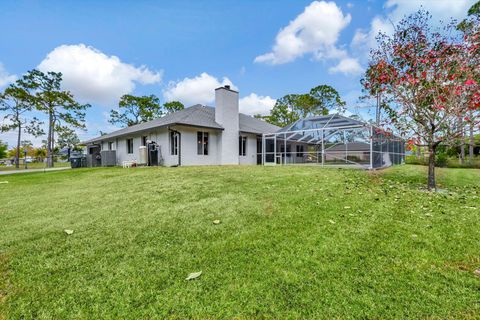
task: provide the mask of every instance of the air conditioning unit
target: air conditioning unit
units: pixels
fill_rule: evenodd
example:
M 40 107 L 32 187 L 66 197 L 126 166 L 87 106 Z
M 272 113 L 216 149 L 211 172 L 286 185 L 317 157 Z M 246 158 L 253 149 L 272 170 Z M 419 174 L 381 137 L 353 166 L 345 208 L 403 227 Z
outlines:
M 116 151 L 114 150 L 105 150 L 100 152 L 101 160 L 101 166 L 105 167 L 112 166 L 116 166 Z

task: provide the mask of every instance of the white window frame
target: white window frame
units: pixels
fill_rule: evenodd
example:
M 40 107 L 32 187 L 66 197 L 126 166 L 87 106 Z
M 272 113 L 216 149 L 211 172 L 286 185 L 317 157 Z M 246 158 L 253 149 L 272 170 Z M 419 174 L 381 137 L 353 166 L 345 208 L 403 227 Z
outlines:
M 209 154 L 209 141 L 210 137 L 209 136 L 209 132 L 203 131 L 197 131 L 197 156 L 198 155 L 208 156 Z M 201 143 L 202 144 L 201 153 L 199 151 L 199 147 L 198 145 Z M 201 139 L 199 143 L 199 141 L 198 136 L 199 138 L 199 134 L 201 134 Z M 205 141 L 206 139 L 206 143 Z
M 170 154 L 173 155 L 178 155 L 178 148 L 179 134 L 175 132 L 171 131 L 170 134 Z
M 247 143 L 248 139 L 247 136 L 244 136 L 240 135 L 239 138 L 239 156 L 247 156 Z
M 127 154 L 133 154 L 134 152 L 134 143 L 133 138 L 127 138 L 126 140 L 127 150 Z M 131 151 L 130 149 L 130 145 L 129 141 L 131 141 Z

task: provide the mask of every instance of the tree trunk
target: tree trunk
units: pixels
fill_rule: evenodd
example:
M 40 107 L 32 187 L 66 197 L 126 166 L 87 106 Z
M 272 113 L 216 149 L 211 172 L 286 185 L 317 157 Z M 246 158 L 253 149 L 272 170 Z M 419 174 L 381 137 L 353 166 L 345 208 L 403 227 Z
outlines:
M 462 166 L 465 162 L 465 146 L 464 139 L 465 141 L 463 134 L 462 135 L 462 141 L 460 147 L 460 154 L 459 161 L 461 165 L 462 163 Z
M 429 148 L 429 156 L 428 177 L 428 189 L 429 191 L 436 190 L 435 169 L 435 161 L 436 145 L 430 145 Z
M 53 167 L 52 141 L 53 125 L 53 116 L 51 112 L 49 112 L 49 126 L 47 140 L 47 167 Z
M 464 164 L 465 156 L 465 127 L 463 123 L 463 119 L 460 117 L 458 119 L 458 125 L 461 133 L 460 138 L 460 147 L 459 162 L 462 166 Z
M 55 141 L 55 122 L 53 122 L 52 126 L 51 141 L 52 159 L 51 163 L 51 167 L 54 167 L 54 159 Z
M 474 126 L 472 122 L 469 127 L 469 164 L 472 165 L 473 165 L 474 149 Z M 473 116 L 472 114 L 471 117 Z
M 21 138 L 21 132 L 22 128 L 20 123 L 18 126 L 17 144 L 17 146 L 15 159 L 15 163 L 16 169 L 19 169 L 20 150 Z

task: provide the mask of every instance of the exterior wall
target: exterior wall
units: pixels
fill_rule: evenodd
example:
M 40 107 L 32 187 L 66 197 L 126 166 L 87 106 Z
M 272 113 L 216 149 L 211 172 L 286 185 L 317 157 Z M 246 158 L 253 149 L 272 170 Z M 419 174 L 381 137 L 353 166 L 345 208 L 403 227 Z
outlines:
M 181 166 L 202 165 L 216 165 L 220 164 L 219 159 L 218 141 L 221 139 L 222 135 L 221 131 L 217 130 L 202 128 L 182 127 L 178 126 L 178 127 L 173 128 L 181 133 L 181 140 L 180 144 L 181 148 Z M 208 155 L 198 155 L 197 150 L 197 132 L 208 132 Z M 235 154 L 238 162 L 238 147 Z M 169 148 L 168 151 L 170 153 Z
M 239 164 L 239 158 L 238 154 L 239 144 L 239 98 L 238 92 L 223 87 L 215 89 L 215 120 L 218 124 L 222 125 L 224 129 L 218 141 L 218 164 Z
M 158 132 L 151 132 L 147 133 L 143 132 L 134 135 L 117 138 L 113 140 L 103 141 L 101 142 L 102 150 L 108 150 L 108 142 L 113 142 L 112 146 L 112 150 L 116 150 L 117 165 L 122 165 L 123 161 L 138 161 L 140 157 L 139 152 L 139 148 L 141 145 L 143 136 L 147 136 L 147 139 L 154 141 L 160 144 L 158 140 L 162 135 Z M 128 155 L 127 151 L 127 139 L 131 139 L 129 138 L 133 138 L 133 153 Z M 161 156 L 164 157 L 164 151 L 162 146 L 161 150 Z
M 108 144 L 110 143 L 108 142 L 112 142 L 112 150 L 116 150 L 116 142 L 114 138 L 113 140 L 103 141 L 101 143 L 101 149 L 102 151 L 107 150 L 109 150 Z
M 238 156 L 239 158 L 239 164 L 244 165 L 250 165 L 257 164 L 257 152 L 261 153 L 261 149 L 257 151 L 257 136 L 253 134 L 244 134 L 240 133 L 241 136 L 246 136 L 247 138 L 246 155 L 244 156 Z M 237 150 L 236 154 L 238 155 L 239 153 L 239 149 L 237 146 Z
M 219 165 L 218 145 L 221 135 L 220 131 L 211 129 L 177 126 L 171 128 L 181 133 L 180 149 L 181 157 L 181 165 L 189 166 L 190 165 Z M 171 155 L 170 136 L 168 129 L 164 128 L 155 131 L 139 133 L 131 136 L 127 136 L 118 138 L 113 141 L 113 150 L 116 150 L 117 165 L 122 165 L 123 161 L 139 161 L 139 148 L 142 142 L 142 137 L 146 136 L 148 140 L 156 142 L 160 147 L 160 155 L 163 160 L 163 165 L 168 166 L 172 166 L 179 165 L 178 159 L 178 155 Z M 197 155 L 197 132 L 200 131 L 209 133 L 209 149 L 208 155 Z M 127 139 L 133 138 L 133 154 L 127 154 Z M 102 150 L 108 150 L 108 144 L 109 141 L 101 141 Z M 235 154 L 238 160 L 238 147 Z
M 141 143 L 141 136 L 132 136 L 130 137 L 122 137 L 117 139 L 117 146 L 116 153 L 117 161 L 117 165 L 121 165 L 123 161 L 138 161 L 139 157 L 139 151 L 138 149 Z M 128 138 L 133 138 L 133 153 L 128 155 L 127 150 L 127 139 L 130 139 Z

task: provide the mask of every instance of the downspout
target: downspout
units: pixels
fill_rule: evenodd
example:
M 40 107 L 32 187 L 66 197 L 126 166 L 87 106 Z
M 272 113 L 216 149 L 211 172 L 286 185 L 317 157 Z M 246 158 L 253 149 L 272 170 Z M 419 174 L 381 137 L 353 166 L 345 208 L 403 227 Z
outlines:
M 172 129 L 169 126 L 167 131 L 172 132 L 178 135 L 178 166 L 181 166 L 181 133 L 179 131 Z

